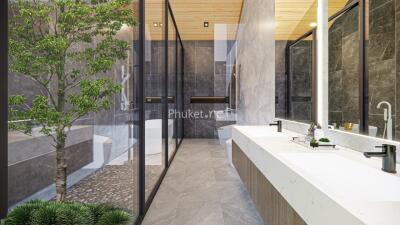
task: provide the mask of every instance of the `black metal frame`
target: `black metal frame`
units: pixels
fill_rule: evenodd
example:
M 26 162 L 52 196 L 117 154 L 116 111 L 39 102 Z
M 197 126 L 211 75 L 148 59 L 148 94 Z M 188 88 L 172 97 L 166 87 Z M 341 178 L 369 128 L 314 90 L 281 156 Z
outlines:
M 139 123 L 138 146 L 138 154 L 139 158 L 138 169 L 138 202 L 139 214 L 136 220 L 135 224 L 140 224 L 142 221 L 147 210 L 144 203 L 145 201 L 145 113 L 144 82 L 144 74 L 145 52 L 144 48 L 145 44 L 145 9 L 144 11 L 145 0 L 139 0 L 139 43 L 138 47 L 139 51 L 138 57 L 139 55 L 138 63 L 139 61 L 138 92 L 138 96 L 139 118 L 138 125 Z
M 185 51 L 182 42 L 181 38 L 180 40 L 181 46 L 181 101 L 182 107 L 181 105 L 182 112 L 184 109 L 184 67 L 184 62 Z M 182 137 L 180 137 L 180 142 L 179 140 L 178 148 L 179 148 L 183 140 L 184 136 L 184 130 L 185 132 L 184 126 L 185 121 L 182 117 L 181 121 L 182 125 L 182 134 L 181 132 Z
M 328 18 L 329 22 L 337 18 L 356 7 L 359 6 L 358 10 L 359 14 L 359 21 L 358 30 L 360 38 L 359 39 L 359 106 L 360 128 L 360 133 L 368 135 L 369 133 L 368 117 L 369 105 L 368 98 L 369 100 L 368 85 L 368 68 L 367 57 L 366 34 L 366 0 L 354 0 L 349 3 L 343 8 Z M 317 55 L 316 36 L 316 27 L 304 34 L 293 42 L 289 43 L 286 47 L 285 53 L 286 61 L 286 74 L 287 78 L 286 89 L 286 118 L 289 118 L 290 114 L 290 72 L 290 62 L 289 51 L 290 47 L 306 37 L 313 35 L 314 44 L 313 45 L 313 86 L 312 84 L 313 93 L 312 97 L 313 101 L 313 112 L 312 121 L 317 122 L 317 97 L 318 99 L 317 90 L 317 66 L 316 59 Z
M 163 108 L 162 113 L 162 135 L 164 144 L 165 156 L 165 167 L 149 196 L 146 202 L 145 197 L 145 121 L 145 104 L 146 98 L 144 95 L 144 68 L 145 64 L 144 60 L 145 56 L 145 25 L 145 0 L 140 0 L 140 10 L 139 22 L 140 48 L 139 82 L 139 113 L 139 143 L 139 169 L 139 214 L 134 225 L 140 225 L 142 222 L 170 166 L 183 140 L 183 135 L 180 142 L 177 141 L 178 137 L 176 137 L 176 143 L 178 143 L 170 161 L 169 159 L 168 138 L 168 105 L 169 101 L 168 94 L 168 54 L 169 50 L 168 41 L 169 23 L 168 16 L 170 13 L 176 32 L 177 44 L 178 40 L 182 48 L 182 93 L 182 105 L 183 103 L 183 86 L 184 66 L 183 68 L 184 49 L 183 45 L 171 6 L 170 5 L 169 0 L 165 0 L 164 10 L 165 10 L 164 18 L 165 22 L 164 28 L 165 33 L 164 37 L 165 51 L 164 59 L 165 65 L 165 69 L 164 95 L 161 99 L 162 107 Z M 178 102 L 175 97 L 175 106 Z M 176 60 L 177 62 L 177 54 L 175 54 Z
M 0 101 L 0 166 L 0 219 L 5 217 L 7 215 L 8 205 L 8 106 L 8 49 L 8 1 L 1 1 L 0 6 L 0 28 L 1 26 L 0 35 Z
M 165 23 L 164 32 L 165 32 L 164 41 L 165 48 L 164 55 L 165 59 L 164 60 L 165 66 L 164 71 L 165 69 L 165 80 L 164 85 L 165 83 L 164 90 L 164 96 L 168 96 L 169 71 L 168 63 L 169 65 L 169 16 L 168 18 L 169 12 L 169 0 L 165 0 L 164 17 L 164 25 Z M 165 150 L 165 166 L 167 169 L 169 162 L 169 158 L 168 127 L 168 104 L 166 100 L 164 103 L 163 101 L 163 111 L 162 115 L 163 123 L 162 130 L 163 128 L 163 136 L 162 134 Z
M 359 84 L 359 103 L 360 123 L 359 127 L 360 133 L 368 135 L 369 133 L 368 117 L 369 109 L 369 103 L 368 98 L 369 100 L 368 87 L 368 68 L 366 46 L 366 11 L 365 0 L 359 0 L 359 42 Z
M 178 97 L 177 99 L 178 93 L 178 39 L 176 34 L 175 47 L 175 59 L 176 57 L 175 64 L 175 73 L 176 71 L 175 80 L 175 84 L 176 82 L 175 89 L 175 96 L 177 100 L 175 103 L 175 108 L 178 112 Z M 178 131 L 178 122 L 179 118 L 175 118 L 175 132 L 176 138 L 175 147 L 178 148 L 178 140 L 179 136 Z M 177 28 L 176 29 L 177 31 Z

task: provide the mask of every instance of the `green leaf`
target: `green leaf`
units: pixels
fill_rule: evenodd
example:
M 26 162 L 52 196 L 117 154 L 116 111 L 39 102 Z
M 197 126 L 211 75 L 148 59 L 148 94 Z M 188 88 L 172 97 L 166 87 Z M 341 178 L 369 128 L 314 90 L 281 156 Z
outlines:
M 107 212 L 103 215 L 100 218 L 97 224 L 98 225 L 123 225 L 128 224 L 131 219 L 130 215 L 126 212 L 118 210 L 114 210 L 114 211 Z

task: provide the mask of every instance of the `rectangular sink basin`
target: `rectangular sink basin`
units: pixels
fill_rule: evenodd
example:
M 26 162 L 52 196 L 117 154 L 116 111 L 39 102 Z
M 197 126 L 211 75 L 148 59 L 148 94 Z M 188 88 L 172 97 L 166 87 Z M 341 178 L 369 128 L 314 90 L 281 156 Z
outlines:
M 324 192 L 326 191 L 342 199 L 351 201 L 374 202 L 380 202 L 384 201 L 391 202 L 396 202 L 400 201 L 400 177 L 395 175 L 386 173 L 378 169 L 371 167 L 360 162 L 331 153 L 284 153 L 280 154 L 286 162 L 298 168 L 294 169 L 307 180 L 312 183 L 314 182 L 318 184 L 318 187 L 322 187 Z
M 243 129 L 242 127 L 242 132 L 243 132 L 248 136 L 254 138 L 276 138 L 281 139 L 288 140 L 292 139 L 284 132 L 277 132 L 277 127 L 275 126 L 265 127 L 267 126 L 255 126 L 253 127 L 249 127 L 249 129 Z

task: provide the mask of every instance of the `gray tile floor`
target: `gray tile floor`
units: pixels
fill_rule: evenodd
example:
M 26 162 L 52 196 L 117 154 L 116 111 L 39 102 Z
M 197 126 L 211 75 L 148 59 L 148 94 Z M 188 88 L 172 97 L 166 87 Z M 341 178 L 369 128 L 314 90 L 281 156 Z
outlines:
M 217 140 L 209 139 L 185 139 L 180 148 L 142 224 L 145 225 L 264 225 L 249 195 L 234 168 L 230 167 L 228 163 L 224 147 L 220 145 Z

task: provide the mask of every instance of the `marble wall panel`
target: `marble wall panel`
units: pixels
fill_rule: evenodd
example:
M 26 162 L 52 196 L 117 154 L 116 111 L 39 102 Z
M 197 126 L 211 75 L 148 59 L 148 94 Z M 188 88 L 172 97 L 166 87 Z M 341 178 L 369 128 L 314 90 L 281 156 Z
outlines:
M 253 0 L 251 1 L 244 1 L 237 38 L 238 50 L 237 64 L 239 80 L 238 119 L 238 124 L 251 124 L 256 125 L 271 122 L 275 116 L 275 39 L 274 35 L 275 31 L 275 2 L 272 0 Z

